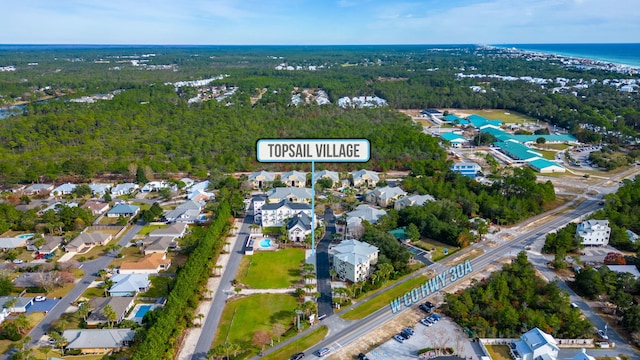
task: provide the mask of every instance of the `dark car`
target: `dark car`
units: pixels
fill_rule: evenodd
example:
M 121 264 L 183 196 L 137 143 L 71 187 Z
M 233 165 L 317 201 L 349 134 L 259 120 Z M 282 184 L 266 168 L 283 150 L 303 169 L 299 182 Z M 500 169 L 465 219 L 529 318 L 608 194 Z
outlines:
M 409 334 L 410 335 L 414 335 L 415 333 L 414 329 L 413 329 L 409 327 L 405 327 L 403 330 L 403 332 L 405 332 Z
M 422 304 L 418 307 L 422 310 L 427 313 L 430 313 L 431 311 L 431 307 L 430 309 L 427 305 L 423 304 Z
M 369 360 L 369 358 L 363 353 L 359 353 L 358 356 L 358 360 Z
M 302 360 L 300 359 L 304 358 L 305 354 L 302 352 L 298 352 L 300 353 L 297 353 L 291 356 L 290 360 Z
M 425 305 L 430 308 L 434 308 L 435 306 L 434 304 L 429 301 L 427 301 L 426 300 Z
M 403 339 L 408 340 L 411 336 L 412 335 L 408 333 L 403 330 L 403 331 L 399 333 L 399 337 L 400 335 Z

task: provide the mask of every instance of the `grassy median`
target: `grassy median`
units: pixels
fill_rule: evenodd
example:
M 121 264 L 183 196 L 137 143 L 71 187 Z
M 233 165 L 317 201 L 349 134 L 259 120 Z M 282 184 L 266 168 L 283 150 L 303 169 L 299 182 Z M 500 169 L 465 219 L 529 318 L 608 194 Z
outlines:
M 263 357 L 264 360 L 272 360 L 287 359 L 293 354 L 303 351 L 309 348 L 318 343 L 325 338 L 328 332 L 328 328 L 325 326 L 320 326 L 308 334 L 281 348 Z

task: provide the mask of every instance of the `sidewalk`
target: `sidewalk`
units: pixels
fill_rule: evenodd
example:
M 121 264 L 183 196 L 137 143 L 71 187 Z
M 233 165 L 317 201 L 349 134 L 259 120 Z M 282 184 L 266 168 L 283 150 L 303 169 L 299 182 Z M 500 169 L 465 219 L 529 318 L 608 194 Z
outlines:
M 195 327 L 187 329 L 176 359 L 181 360 L 190 360 L 194 354 L 195 349 L 202 332 L 202 327 Z M 213 296 L 218 290 L 223 291 L 226 289 L 219 289 L 221 276 L 216 277 L 210 277 L 207 284 L 207 288 L 212 296 L 208 299 L 201 301 L 195 313 L 195 323 L 204 324 L 206 317 L 209 313 L 212 303 Z M 220 269 L 221 273 L 224 272 L 230 256 L 229 252 L 224 254 L 220 254 L 217 262 L 222 268 Z M 238 238 L 237 233 L 227 238 L 227 242 L 229 242 L 228 248 L 233 249 Z M 234 223 L 234 227 L 240 229 L 242 225 L 242 219 L 235 219 Z M 198 319 L 199 314 L 202 314 L 202 318 Z

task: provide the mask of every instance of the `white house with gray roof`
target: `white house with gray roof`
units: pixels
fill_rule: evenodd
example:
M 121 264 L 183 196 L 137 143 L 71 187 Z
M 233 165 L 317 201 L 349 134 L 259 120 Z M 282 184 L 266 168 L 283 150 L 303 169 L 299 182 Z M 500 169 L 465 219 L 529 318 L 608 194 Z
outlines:
M 536 360 L 540 359 L 547 360 L 555 360 L 558 358 L 559 348 L 556 341 L 553 336 L 544 332 L 537 328 L 535 328 L 522 335 L 520 340 L 513 343 L 510 347 L 512 357 L 517 360 Z
M 283 200 L 277 203 L 268 203 L 262 206 L 261 212 L 262 212 L 261 221 L 262 227 L 278 227 L 284 225 L 286 220 L 298 216 L 300 212 L 307 214 L 310 218 L 312 214 L 312 210 L 310 205 L 306 203 L 297 203 L 286 200 Z
M 91 183 L 93 184 L 89 184 L 90 189 L 91 189 L 94 196 L 98 197 L 102 197 L 108 190 L 112 188 L 112 184 L 100 183 Z
M 377 173 L 373 171 L 366 170 L 362 169 L 364 170 L 359 170 L 351 173 L 354 188 L 355 187 L 375 187 L 380 179 Z
M 366 221 L 372 224 L 377 223 L 380 218 L 386 215 L 385 210 L 378 209 L 366 204 L 361 204 L 353 211 L 346 213 L 346 224 L 345 235 L 355 238 L 359 238 L 362 234 L 364 230 L 363 228 L 362 221 Z
M 373 245 L 355 240 L 345 240 L 338 245 L 330 249 L 330 254 L 332 261 L 332 267 L 336 272 L 340 279 L 350 281 L 354 283 L 361 281 L 365 281 L 368 277 L 370 273 L 371 266 L 376 264 L 378 260 L 379 249 Z
M 312 192 L 310 188 L 286 187 L 282 188 L 275 188 L 267 192 L 267 203 L 278 203 L 283 200 L 287 200 L 294 203 L 310 203 L 312 199 Z
M 328 179 L 332 181 L 333 182 L 333 186 L 337 186 L 338 185 L 340 180 L 338 172 L 327 170 L 320 170 L 322 171 L 315 172 L 314 175 L 313 179 L 312 179 L 314 183 L 321 179 Z
M 295 242 L 300 242 L 304 241 L 306 236 L 311 234 L 312 228 L 312 221 L 311 216 L 304 212 L 300 212 L 295 216 L 288 221 L 286 226 L 287 230 L 287 235 L 290 241 Z
M 255 172 L 249 174 L 248 179 L 254 189 L 261 189 L 266 187 L 270 187 L 275 179 L 276 175 L 275 173 L 262 170 L 263 171 Z
M 190 224 L 198 222 L 201 218 L 200 213 L 205 205 L 204 201 L 200 200 L 188 200 L 177 206 L 175 209 L 167 211 L 163 216 L 166 222 L 171 223 L 183 223 Z
M 582 239 L 582 244 L 592 246 L 607 246 L 608 244 L 611 231 L 608 220 L 597 220 L 591 219 L 582 222 L 577 226 L 576 235 Z
M 399 211 L 407 207 L 412 206 L 420 206 L 424 205 L 427 201 L 435 201 L 434 197 L 430 195 L 412 195 L 406 196 L 401 198 L 394 203 L 394 209 Z
M 68 350 L 76 349 L 81 351 L 84 354 L 106 354 L 114 351 L 118 351 L 128 346 L 134 340 L 135 331 L 131 329 L 72 329 L 63 331 L 62 337 L 68 341 L 64 348 Z
M 293 171 L 283 172 L 280 177 L 281 181 L 288 186 L 293 187 L 297 187 L 302 188 L 306 186 L 306 173 L 297 171 Z
M 120 183 L 122 184 L 117 184 L 111 188 L 111 195 L 114 196 L 120 196 L 124 195 L 131 194 L 136 191 L 139 187 L 140 186 L 134 183 Z
M 62 196 L 71 194 L 76 187 L 78 185 L 70 183 L 66 183 L 61 185 L 60 185 L 52 190 L 51 193 L 54 196 Z
M 397 200 L 407 195 L 405 191 L 398 187 L 384 186 L 386 187 L 379 188 L 369 191 L 365 194 L 365 198 L 367 202 L 377 205 L 381 207 L 387 207 L 393 204 Z

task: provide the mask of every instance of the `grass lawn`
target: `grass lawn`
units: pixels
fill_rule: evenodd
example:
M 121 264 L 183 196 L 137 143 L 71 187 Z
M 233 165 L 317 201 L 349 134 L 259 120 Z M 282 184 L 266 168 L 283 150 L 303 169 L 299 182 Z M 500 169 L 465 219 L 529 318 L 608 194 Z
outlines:
M 141 297 L 145 297 L 154 298 L 164 297 L 168 296 L 169 290 L 169 285 L 173 278 L 164 276 L 151 276 L 149 277 L 151 284 L 151 286 L 149 290 L 141 294 Z
M 406 293 L 408 291 L 424 283 L 428 278 L 425 276 L 418 276 L 406 282 L 393 289 L 386 291 L 372 299 L 360 305 L 341 315 L 342 318 L 346 320 L 359 320 L 369 315 L 383 307 L 389 306 L 390 301 L 399 297 Z M 388 287 L 394 284 L 393 283 L 389 283 Z M 381 290 L 379 289 L 375 291 Z
M 121 249 L 120 254 L 122 254 L 122 257 L 114 258 L 110 264 L 111 265 L 118 267 L 124 262 L 135 262 L 143 258 L 144 255 L 137 246 L 132 246 Z
M 427 250 L 431 253 L 431 260 L 435 262 L 447 256 L 449 256 L 459 250 L 459 249 L 453 246 L 446 244 L 430 239 L 421 239 L 421 240 L 412 244 L 420 248 Z M 448 249 L 448 254 L 445 256 L 444 249 Z
M 500 109 L 492 109 L 490 110 L 464 110 L 464 112 L 473 113 L 484 117 L 488 119 L 494 119 L 501 120 L 505 123 L 524 123 L 525 121 L 530 122 L 535 122 L 537 119 L 519 113 L 508 110 Z
M 280 294 L 264 294 L 260 295 L 255 295 L 239 298 L 228 302 L 224 309 L 216 337 L 212 346 L 214 347 L 219 344 L 224 343 L 228 337 L 228 342 L 238 344 L 243 349 L 249 350 L 252 355 L 257 353 L 260 349 L 252 344 L 253 335 L 257 331 L 264 331 L 268 333 L 272 331 L 273 324 L 277 322 L 282 324 L 286 330 L 293 326 L 292 320 L 294 316 L 294 310 L 297 304 L 297 299 L 294 295 Z
M 55 289 L 51 291 L 46 294 L 47 297 L 52 298 L 62 297 L 64 296 L 72 290 L 75 286 L 75 284 L 66 284 L 65 286 L 58 288 Z
M 281 348 L 268 355 L 264 356 L 263 359 L 268 360 L 274 360 L 285 359 L 294 354 L 302 351 L 309 348 L 318 343 L 325 338 L 328 332 L 328 328 L 325 326 L 320 326 L 305 336 L 288 345 Z
M 154 230 L 166 227 L 165 225 L 145 225 L 138 233 L 138 235 L 147 235 Z
M 491 359 L 496 360 L 508 360 L 512 359 L 511 355 L 510 354 L 509 347 L 506 345 L 485 345 L 488 351 L 491 358 Z
M 51 350 L 47 354 L 48 357 L 45 356 L 44 352 L 41 351 L 42 348 L 38 348 L 33 352 L 33 356 L 38 360 L 45 360 L 54 357 L 63 359 L 86 360 L 98 360 L 102 359 L 105 355 L 87 355 L 65 356 L 61 356 L 59 349 L 53 349 L 50 347 L 47 348 Z
M 553 144 L 538 144 L 535 146 L 542 148 L 550 149 L 555 150 L 564 150 L 570 147 L 572 145 L 561 143 L 557 143 Z
M 301 280 L 301 265 L 304 260 L 304 249 L 290 248 L 273 252 L 255 252 L 254 255 L 244 256 L 239 267 L 236 278 L 239 282 L 254 288 L 286 288 L 291 286 Z
M 543 150 L 535 149 L 535 151 L 537 151 L 541 153 L 545 159 L 550 160 L 554 160 L 557 153 L 558 152 L 547 150 Z
M 103 289 L 96 287 L 91 287 L 87 289 L 86 289 L 84 293 L 80 296 L 82 297 L 92 299 L 90 298 L 105 297 L 105 293 Z

